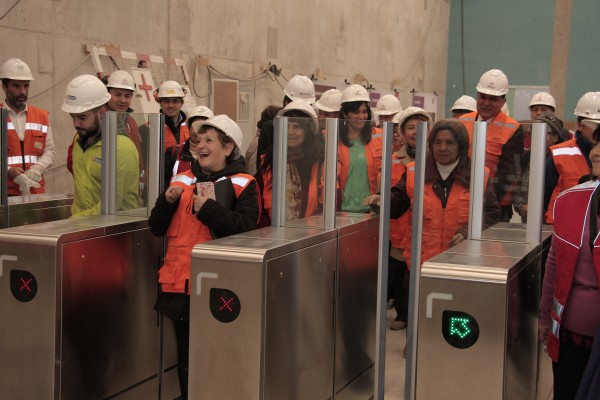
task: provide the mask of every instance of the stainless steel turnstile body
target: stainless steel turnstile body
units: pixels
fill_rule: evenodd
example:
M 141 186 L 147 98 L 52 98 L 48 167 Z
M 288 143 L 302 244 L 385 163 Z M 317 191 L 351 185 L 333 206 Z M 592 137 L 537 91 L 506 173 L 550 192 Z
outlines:
M 467 240 L 424 263 L 422 269 L 419 306 L 416 395 L 418 399 L 463 399 L 467 398 L 504 399 L 535 399 L 537 372 L 538 343 L 537 333 L 542 255 L 550 245 L 549 227 L 543 230 L 541 245 L 524 244 L 525 229 L 521 227 L 512 227 L 507 224 L 485 231 L 481 241 Z
M 338 228 L 331 230 L 296 227 L 277 228 L 271 227 L 209 242 L 196 247 L 193 254 L 190 341 L 190 398 L 273 399 L 369 399 L 373 394 L 373 374 L 376 306 L 378 218 L 367 215 L 340 214 L 337 219 Z
M 0 355 L 2 366 L 0 373 L 1 398 L 20 399 L 153 399 L 159 396 L 160 339 L 157 314 L 152 308 L 157 294 L 156 271 L 160 261 L 161 240 L 150 235 L 145 218 L 120 216 L 98 216 L 10 228 L 0 231 Z M 171 394 L 163 399 L 174 399 L 176 394 Z
M 8 221 L 7 226 L 12 227 L 66 219 L 71 216 L 71 208 L 73 201 L 73 197 L 57 194 L 34 194 L 36 195 L 16 196 L 8 197 L 8 205 L 6 209 Z

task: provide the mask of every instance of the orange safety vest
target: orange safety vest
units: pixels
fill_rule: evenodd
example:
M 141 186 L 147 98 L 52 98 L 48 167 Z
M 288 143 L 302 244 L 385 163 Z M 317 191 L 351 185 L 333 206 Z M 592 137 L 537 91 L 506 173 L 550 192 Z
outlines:
M 468 223 L 469 217 L 470 188 L 462 185 L 455 180 L 447 200 L 446 208 L 442 208 L 441 201 L 435 193 L 431 181 L 425 182 L 424 193 L 421 262 L 422 263 L 448 249 L 448 243 L 460 227 Z M 414 200 L 415 176 L 415 163 L 411 162 L 407 168 L 406 190 L 412 204 Z M 404 256 L 408 265 L 410 265 L 410 258 L 412 234 L 411 229 L 407 229 L 403 244 Z M 487 187 L 490 172 L 486 166 L 485 171 L 484 185 Z M 411 206 L 409 220 L 412 221 L 412 208 Z
M 574 138 L 550 147 L 551 154 L 558 174 L 558 181 L 552 193 L 545 215 L 547 224 L 554 224 L 554 216 L 553 212 L 555 200 L 561 192 L 577 185 L 581 176 L 589 174 L 590 170 L 585 157 L 576 143 L 576 139 Z
M 44 153 L 47 133 L 49 128 L 49 115 L 48 111 L 35 107 L 27 105 L 26 121 L 23 144 L 23 149 L 21 149 L 21 142 L 13 124 L 9 117 L 7 123 L 7 140 L 8 154 L 7 163 L 9 167 L 19 167 L 26 171 L 34 164 L 36 164 L 40 156 Z M 8 181 L 8 195 L 21 195 L 19 186 L 10 179 Z M 39 188 L 30 188 L 31 194 L 45 193 L 45 182 L 42 176 L 42 180 L 38 183 L 42 186 Z
M 370 142 L 364 146 L 367 165 L 367 171 L 371 195 L 377 193 L 379 186 L 378 178 L 381 167 L 382 157 L 382 136 L 381 129 L 374 128 L 374 133 Z M 343 193 L 348 178 L 350 159 L 349 148 L 340 141 L 338 145 L 338 189 Z
M 558 359 L 560 343 L 559 337 L 562 318 L 572 285 L 577 261 L 582 246 L 589 246 L 588 242 L 583 243 L 582 240 L 586 217 L 590 209 L 593 192 L 599 184 L 598 181 L 590 181 L 569 189 L 558 196 L 555 203 L 556 214 L 552 245 L 554 246 L 555 254 L 556 271 L 554 283 L 553 303 L 550 313 L 552 325 L 548 336 L 547 349 L 549 355 L 555 363 Z M 600 235 L 594 238 L 593 249 L 593 258 L 596 277 L 600 279 Z
M 191 171 L 187 171 L 175 178 L 187 178 L 190 184 L 186 185 L 181 195 L 180 202 L 167 231 L 167 249 L 163 264 L 158 273 L 158 279 L 163 292 L 185 293 L 190 294 L 188 282 L 190 278 L 191 254 L 193 247 L 198 244 L 212 240 L 213 238 L 209 228 L 197 219 L 193 211 L 193 198 L 196 178 Z M 247 187 L 255 181 L 253 177 L 247 174 L 235 174 L 227 177 L 232 183 L 237 198 Z M 184 179 L 177 179 L 178 184 L 184 183 Z
M 180 130 L 179 143 L 175 141 L 175 137 L 173 133 L 170 129 L 165 123 L 164 127 L 164 149 L 167 149 L 173 146 L 182 145 L 189 137 L 189 131 L 185 121 L 180 126 Z
M 318 175 L 319 169 L 319 164 L 313 164 L 308 190 L 307 201 L 304 217 L 308 217 L 313 215 L 317 211 L 319 203 L 318 184 L 319 179 Z M 270 169 L 267 171 L 262 173 L 263 183 L 264 181 L 264 187 L 261 195 L 264 209 L 268 214 L 269 218 L 272 218 L 272 173 Z
M 511 118 L 501 111 L 487 126 L 486 135 L 486 146 L 485 165 L 490 171 L 490 177 L 495 178 L 503 147 L 511 138 L 520 126 L 519 122 Z M 472 139 L 474 123 L 477 119 L 478 114 L 476 111 L 461 116 L 459 120 L 464 124 L 467 129 L 469 140 L 469 157 L 472 157 Z M 499 199 L 501 205 L 512 205 L 512 195 L 508 190 L 504 195 L 502 199 Z
M 390 220 L 390 240 L 393 248 L 401 248 L 402 242 L 407 230 L 409 230 L 408 224 L 410 224 L 409 213 L 407 212 L 396 219 L 392 218 Z M 402 161 L 396 158 L 395 152 L 392 158 L 391 183 L 393 187 L 400 181 L 402 176 L 405 174 L 406 168 Z

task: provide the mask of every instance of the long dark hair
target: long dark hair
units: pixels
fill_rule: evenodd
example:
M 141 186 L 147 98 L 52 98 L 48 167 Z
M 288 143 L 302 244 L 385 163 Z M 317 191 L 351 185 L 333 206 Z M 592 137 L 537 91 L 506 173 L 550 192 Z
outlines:
M 372 113 L 370 107 L 369 102 L 365 101 L 356 101 L 350 102 L 342 103 L 338 116 L 340 124 L 339 127 L 339 137 L 343 144 L 348 147 L 353 146 L 348 137 L 349 129 L 347 125 L 346 117 L 345 115 L 349 112 L 357 112 L 362 104 L 366 104 L 368 115 L 368 119 L 364 127 L 361 129 L 360 138 L 363 144 L 368 144 L 372 138 Z

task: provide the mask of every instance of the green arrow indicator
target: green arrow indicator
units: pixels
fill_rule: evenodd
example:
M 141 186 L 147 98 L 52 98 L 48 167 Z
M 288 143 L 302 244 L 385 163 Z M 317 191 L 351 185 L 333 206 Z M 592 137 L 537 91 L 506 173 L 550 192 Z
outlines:
M 451 317 L 449 323 L 450 321 L 450 333 L 451 337 L 452 335 L 459 336 L 462 340 L 472 332 L 469 326 L 470 319 L 462 317 Z

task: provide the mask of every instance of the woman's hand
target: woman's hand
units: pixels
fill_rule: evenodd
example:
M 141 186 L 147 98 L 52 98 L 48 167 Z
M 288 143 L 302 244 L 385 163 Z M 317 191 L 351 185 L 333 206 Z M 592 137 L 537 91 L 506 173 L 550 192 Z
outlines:
M 381 195 L 375 194 L 370 196 L 369 196 L 364 200 L 363 205 L 371 205 L 380 206 Z
M 204 204 L 209 198 L 201 195 L 199 194 L 193 196 L 194 205 L 193 212 L 196 213 L 201 209 Z
M 183 191 L 183 188 L 179 186 L 171 186 L 166 190 L 165 195 L 167 202 L 172 204 L 179 200 Z
M 448 243 L 448 247 L 452 247 L 465 240 L 465 237 L 460 233 L 456 233 L 450 240 Z

